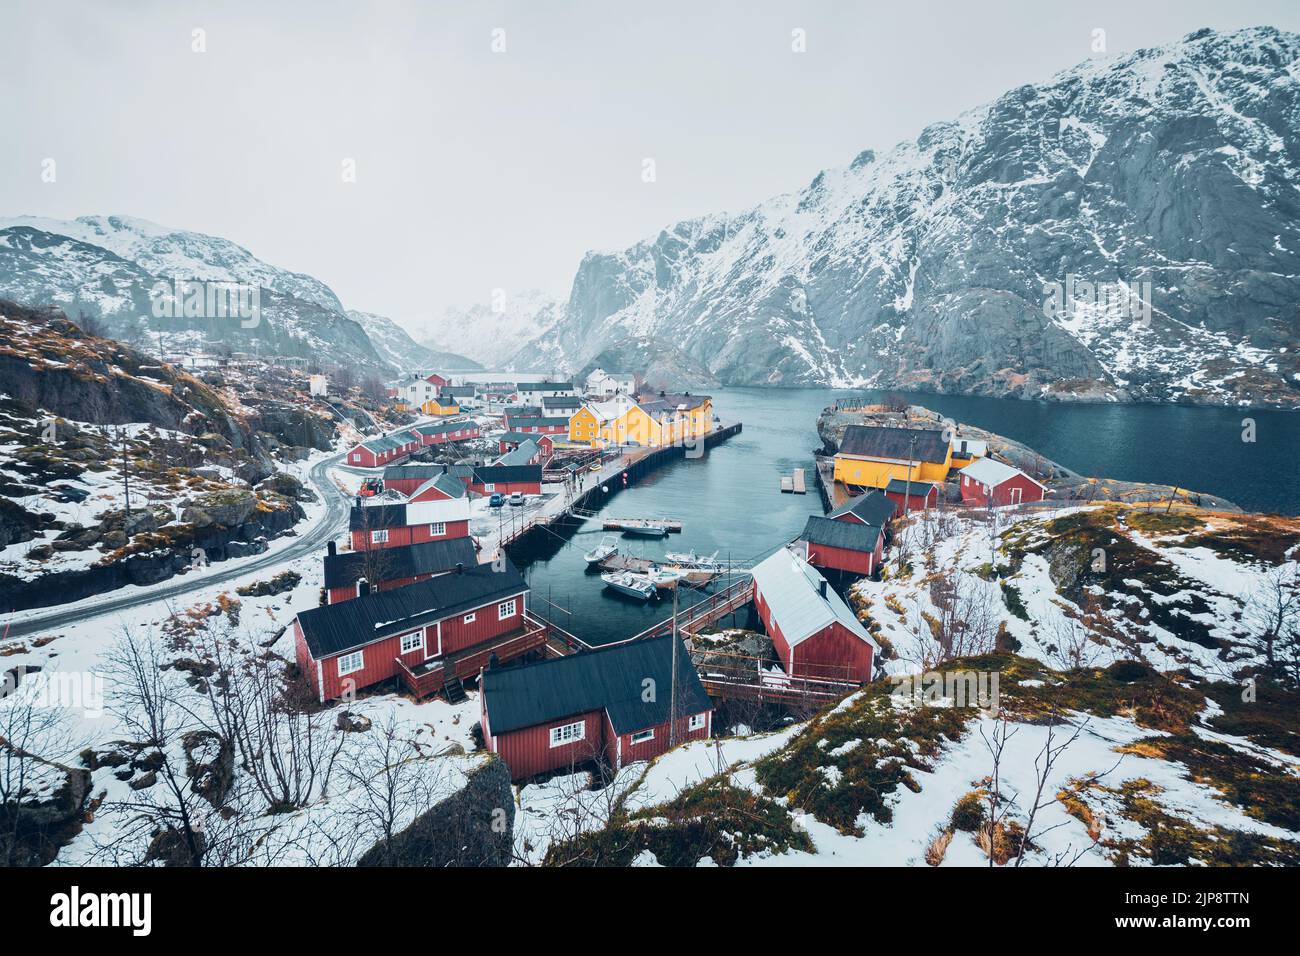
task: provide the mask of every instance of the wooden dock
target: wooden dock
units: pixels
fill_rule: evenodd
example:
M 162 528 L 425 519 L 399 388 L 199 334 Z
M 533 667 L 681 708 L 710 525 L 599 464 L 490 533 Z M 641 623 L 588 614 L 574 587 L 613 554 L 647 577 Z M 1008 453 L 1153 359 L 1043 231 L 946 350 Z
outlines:
M 795 469 L 790 476 L 781 476 L 780 481 L 780 489 L 782 493 L 806 494 L 807 492 L 804 469 Z

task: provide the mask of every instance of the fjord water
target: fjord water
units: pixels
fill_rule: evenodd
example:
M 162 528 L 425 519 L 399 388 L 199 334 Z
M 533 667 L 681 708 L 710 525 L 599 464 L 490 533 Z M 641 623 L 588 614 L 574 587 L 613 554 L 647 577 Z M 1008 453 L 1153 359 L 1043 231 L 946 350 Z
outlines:
M 1091 405 L 1029 402 L 991 398 L 906 394 L 907 399 L 953 418 L 1018 440 L 1081 474 L 1169 484 L 1220 495 L 1249 510 L 1300 514 L 1300 412 L 1144 405 Z M 665 517 L 683 520 L 683 532 L 662 540 L 620 538 L 623 552 L 654 558 L 669 550 L 721 551 L 719 557 L 746 567 L 798 535 L 808 515 L 823 513 L 813 482 L 813 452 L 819 445 L 815 422 L 820 411 L 838 399 L 865 394 L 823 389 L 713 389 L 716 413 L 723 421 L 742 420 L 744 431 L 698 458 L 677 460 L 608 497 L 600 512 L 621 517 Z M 590 519 L 565 543 L 547 532 L 515 554 L 531 584 L 535 609 L 589 642 L 601 643 L 629 636 L 670 616 L 670 599 L 645 604 L 606 592 L 597 574 L 587 573 L 582 556 L 604 534 L 597 519 Z M 781 494 L 778 479 L 799 467 L 805 468 L 810 490 L 807 495 Z M 1242 442 L 1244 418 L 1254 418 L 1256 442 Z M 698 593 L 683 591 L 683 604 L 700 599 Z

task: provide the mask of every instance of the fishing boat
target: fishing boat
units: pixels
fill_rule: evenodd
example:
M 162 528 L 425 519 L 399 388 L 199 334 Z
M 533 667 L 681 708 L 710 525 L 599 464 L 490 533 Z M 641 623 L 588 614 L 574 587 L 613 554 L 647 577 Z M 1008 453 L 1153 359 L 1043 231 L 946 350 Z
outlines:
M 664 563 L 693 569 L 718 570 L 717 560 L 718 550 L 711 555 L 705 556 L 698 555 L 693 549 L 687 553 L 670 551 L 664 554 Z
M 644 574 L 654 569 L 657 565 L 649 559 L 620 553 L 616 553 L 601 561 L 597 566 L 603 571 L 614 572 L 630 571 Z
M 600 574 L 605 587 L 628 596 L 644 600 L 649 600 L 655 597 L 657 592 L 654 584 L 645 576 L 628 572 Z
M 640 523 L 625 525 L 622 529 L 625 535 L 636 537 L 657 538 L 665 538 L 669 533 L 668 526 L 661 522 L 647 520 Z
M 597 565 L 618 553 L 618 545 L 617 538 L 613 535 L 604 535 L 595 547 L 584 553 L 584 559 L 588 565 Z

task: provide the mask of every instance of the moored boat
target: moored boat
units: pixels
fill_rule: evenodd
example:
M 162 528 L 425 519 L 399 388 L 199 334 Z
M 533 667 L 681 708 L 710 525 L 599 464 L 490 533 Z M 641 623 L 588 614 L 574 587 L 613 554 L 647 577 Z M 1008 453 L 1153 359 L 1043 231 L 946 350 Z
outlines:
M 600 564 L 616 554 L 618 550 L 617 538 L 613 535 L 604 535 L 595 547 L 584 553 L 584 559 L 588 565 Z
M 669 551 L 665 553 L 664 560 L 666 564 L 688 568 L 714 571 L 718 570 L 717 559 L 718 551 L 706 556 L 698 555 L 693 548 L 688 552 L 679 552 Z
M 606 587 L 619 593 L 642 600 L 650 600 L 656 596 L 656 587 L 646 576 L 627 572 L 602 573 L 601 578 Z

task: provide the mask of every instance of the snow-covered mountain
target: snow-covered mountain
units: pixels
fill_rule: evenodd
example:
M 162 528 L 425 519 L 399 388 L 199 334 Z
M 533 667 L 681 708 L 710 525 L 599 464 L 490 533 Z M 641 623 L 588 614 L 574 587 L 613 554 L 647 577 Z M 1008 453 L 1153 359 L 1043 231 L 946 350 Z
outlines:
M 501 292 L 489 303 L 479 303 L 466 308 L 449 308 L 437 319 L 429 323 L 419 335 L 422 342 L 430 348 L 462 354 L 490 368 L 516 368 L 523 371 L 549 370 L 556 363 L 552 357 L 546 356 L 545 368 L 536 361 L 537 357 L 526 351 L 521 351 L 521 347 L 547 332 L 554 326 L 562 313 L 563 303 L 554 296 L 537 290 L 529 290 L 515 294 Z
M 345 314 L 336 294 L 319 279 L 270 266 L 230 240 L 161 226 L 130 217 L 110 216 L 63 221 L 28 217 L 0 220 L 0 296 L 31 305 L 55 305 L 74 317 L 83 312 L 100 317 L 113 337 L 152 348 L 175 349 L 219 344 L 263 354 L 344 360 L 378 368 L 384 364 L 362 328 Z M 160 281 L 173 285 L 176 280 L 242 283 L 259 289 L 259 317 L 255 323 L 235 317 L 158 317 L 150 293 Z
M 1204 29 L 1170 45 L 1084 63 L 1041 85 L 1026 85 L 879 155 L 866 150 L 845 168 L 823 171 L 805 188 L 734 215 L 712 215 L 678 223 L 623 251 L 588 254 L 579 267 L 568 303 L 553 328 L 520 351 L 536 362 L 580 368 L 612 342 L 632 336 L 670 342 L 698 359 L 725 383 L 870 385 L 1029 397 L 1297 404 L 1300 393 L 1300 35 L 1254 27 L 1227 35 Z M 1073 284 L 1072 307 L 1054 312 L 1047 303 L 1073 276 L 1093 286 Z M 1119 282 L 1136 288 L 1139 299 L 1120 296 Z
M 432 350 L 416 342 L 409 333 L 390 318 L 373 313 L 350 310 L 346 314 L 362 327 L 382 359 L 388 364 L 404 373 L 427 367 L 461 371 L 481 369 L 480 365 L 463 355 L 450 352 Z

